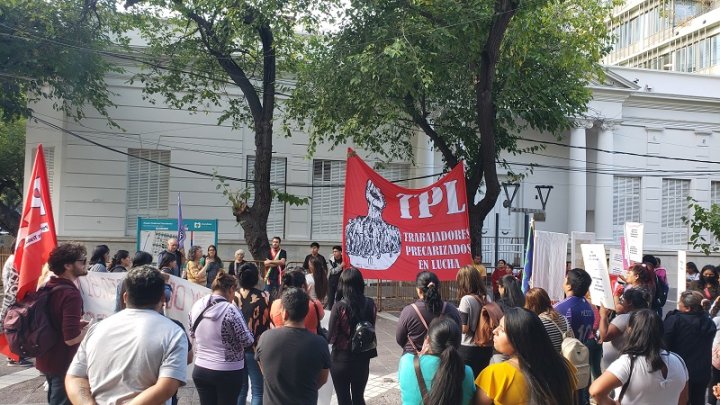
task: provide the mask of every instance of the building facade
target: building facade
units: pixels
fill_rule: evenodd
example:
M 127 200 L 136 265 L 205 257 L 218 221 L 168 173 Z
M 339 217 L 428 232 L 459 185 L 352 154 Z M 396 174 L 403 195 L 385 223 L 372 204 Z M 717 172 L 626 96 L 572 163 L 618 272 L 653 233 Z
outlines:
M 573 231 L 595 232 L 599 241 L 616 246 L 625 221 L 644 222 L 646 250 L 665 252 L 687 248 L 688 229 L 681 219 L 687 212 L 688 195 L 706 205 L 720 201 L 720 98 L 720 77 L 614 67 L 610 67 L 604 82 L 591 84 L 594 97 L 585 116 L 561 138 L 530 131 L 521 134 L 523 146 L 544 145 L 543 149 L 533 154 L 503 156 L 514 172 L 526 173 L 510 208 L 541 209 L 536 186 L 553 186 L 547 201 L 544 221 L 537 223 L 537 229 L 566 233 Z M 248 128 L 234 129 L 217 123 L 219 109 L 196 114 L 143 100 L 140 86 L 127 84 L 127 77 L 117 76 L 108 78 L 117 108 L 110 113 L 123 130 L 108 127 L 103 117 L 90 114 L 78 123 L 53 110 L 49 102 L 34 106 L 37 116 L 62 128 L 57 130 L 31 119 L 27 124 L 26 173 L 29 177 L 36 144 L 42 143 L 46 152 L 58 238 L 108 244 L 113 248 L 135 249 L 137 217 L 175 218 L 178 192 L 182 197 L 184 218 L 218 219 L 221 257 L 230 258 L 235 249 L 245 247 L 242 230 L 236 222 L 228 203 L 212 178 L 214 173 L 231 178 L 252 178 L 254 135 Z M 290 194 L 311 198 L 308 205 L 296 206 L 273 203 L 268 226 L 270 236 L 281 236 L 293 259 L 303 258 L 311 241 L 319 241 L 325 254 L 341 239 L 341 229 L 346 146 L 321 146 L 313 157 L 307 157 L 307 135 L 296 130 L 286 139 L 278 129 L 275 138 L 271 181 Z M 502 207 L 506 196 L 502 192 L 495 209 L 484 222 L 485 260 L 492 263 L 495 237 L 507 238 L 500 254 L 512 262 L 520 263 L 525 216 Z M 425 136 L 418 135 L 415 145 L 415 163 L 393 162 L 378 170 L 387 177 L 413 189 L 431 183 L 443 169 L 441 157 L 429 147 Z M 235 190 L 248 186 L 242 181 L 228 182 Z M 379 159 L 358 150 L 370 163 Z M 501 169 L 501 181 L 507 180 L 506 169 Z
M 707 74 L 720 74 L 720 0 L 629 0 L 614 9 L 610 24 L 614 35 L 613 49 L 604 61 L 608 64 L 629 67 Z

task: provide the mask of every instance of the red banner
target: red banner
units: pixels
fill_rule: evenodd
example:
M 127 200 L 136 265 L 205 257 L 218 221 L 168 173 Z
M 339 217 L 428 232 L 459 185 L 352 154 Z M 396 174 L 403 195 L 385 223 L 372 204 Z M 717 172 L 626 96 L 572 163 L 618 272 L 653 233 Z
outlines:
M 454 280 L 458 269 L 462 266 L 471 263 L 470 241 L 466 192 L 463 164 L 459 164 L 436 183 L 422 189 L 409 189 L 401 187 L 383 178 L 350 150 L 347 165 L 344 202 L 343 239 L 343 261 L 360 269 L 366 279 L 414 281 L 419 271 L 428 270 L 436 273 L 440 280 Z

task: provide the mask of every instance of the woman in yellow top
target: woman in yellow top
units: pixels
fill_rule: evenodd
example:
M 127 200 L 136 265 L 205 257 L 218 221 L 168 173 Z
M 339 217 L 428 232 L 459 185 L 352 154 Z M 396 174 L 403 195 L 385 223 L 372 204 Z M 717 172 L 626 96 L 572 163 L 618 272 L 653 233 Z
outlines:
M 495 330 L 493 342 L 496 350 L 510 357 L 507 361 L 487 366 L 474 381 L 477 387 L 477 403 L 484 405 L 525 405 L 574 405 L 575 378 L 572 366 L 554 349 L 542 323 L 537 315 L 524 308 L 506 308 L 504 316 Z
M 188 259 L 186 271 L 188 281 L 204 286 L 207 284 L 207 272 L 210 262 L 206 261 L 202 267 L 200 267 L 200 260 L 203 254 L 202 246 L 195 245 L 191 247 L 188 255 Z

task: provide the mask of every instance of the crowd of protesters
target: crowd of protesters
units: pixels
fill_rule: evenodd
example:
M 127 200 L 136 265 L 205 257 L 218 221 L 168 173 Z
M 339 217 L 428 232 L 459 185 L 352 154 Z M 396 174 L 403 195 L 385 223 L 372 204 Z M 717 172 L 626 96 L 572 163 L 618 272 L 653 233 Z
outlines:
M 111 251 L 106 245 L 97 245 L 89 259 L 84 245 L 63 242 L 51 253 L 47 271 L 40 283 L 58 291 L 50 296 L 49 320 L 60 336 L 51 350 L 35 359 L 35 366 L 45 375 L 49 404 L 123 403 L 132 399 L 141 403 L 177 403 L 177 390 L 187 382 L 187 365 L 194 363 L 192 378 L 201 404 L 263 404 L 318 403 L 318 391 L 331 377 L 338 404 L 363 404 L 371 360 L 378 355 L 374 330 L 378 310 L 373 300 L 364 294 L 365 282 L 360 271 L 342 263 L 342 246 L 334 246 L 329 262 L 320 253 L 320 244 L 313 243 L 303 265 L 290 268 L 280 238 L 274 237 L 266 261 L 246 262 L 244 250 L 236 250 L 233 261 L 222 262 L 215 246 L 191 246 L 186 256 L 172 237 L 155 261 L 148 252 Z M 667 272 L 656 257 L 646 256 L 618 279 L 613 308 L 598 307 L 589 302 L 590 275 L 580 268 L 565 268 L 564 299 L 554 303 L 544 288 L 521 289 L 522 274 L 501 259 L 489 277 L 478 255 L 471 264 L 457 270 L 456 297 L 443 297 L 440 279 L 431 271 L 420 271 L 416 278 L 416 300 L 401 310 L 395 333 L 401 356 L 397 370 L 403 404 L 715 404 L 720 391 L 720 290 L 716 267 L 687 263 L 687 281 L 676 308 L 663 316 L 663 294 L 667 295 Z M 116 291 L 116 315 L 89 324 L 83 317 L 83 305 L 76 282 L 89 272 L 128 272 Z M 163 315 L 173 293 L 168 277 L 172 275 L 209 288 L 211 292 L 193 303 L 186 319 L 172 320 Z M 22 358 L 10 365 L 33 364 Z M 321 325 L 329 310 L 328 329 Z

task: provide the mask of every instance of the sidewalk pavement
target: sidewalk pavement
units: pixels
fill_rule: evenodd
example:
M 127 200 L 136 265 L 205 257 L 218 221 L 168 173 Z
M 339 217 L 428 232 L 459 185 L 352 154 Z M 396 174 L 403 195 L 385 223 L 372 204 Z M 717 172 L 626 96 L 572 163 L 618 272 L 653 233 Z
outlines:
M 395 331 L 397 323 L 397 318 L 387 313 L 383 312 L 378 314 L 376 326 L 376 331 L 378 342 L 378 356 L 370 361 L 370 375 L 365 393 L 365 401 L 369 405 L 401 404 L 399 385 L 397 379 L 397 368 L 402 350 L 395 341 Z M 7 367 L 3 360 L 0 364 L 0 405 L 11 404 L 46 404 L 46 393 L 43 389 L 44 377 L 34 368 Z M 180 405 L 199 405 L 199 400 L 191 376 L 191 368 L 188 372 L 188 384 L 180 389 L 178 396 Z M 332 383 L 330 379 L 321 391 L 321 400 L 319 404 L 337 405 L 335 396 L 330 397 L 332 390 Z M 330 318 L 326 317 L 324 324 Z

